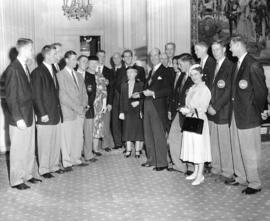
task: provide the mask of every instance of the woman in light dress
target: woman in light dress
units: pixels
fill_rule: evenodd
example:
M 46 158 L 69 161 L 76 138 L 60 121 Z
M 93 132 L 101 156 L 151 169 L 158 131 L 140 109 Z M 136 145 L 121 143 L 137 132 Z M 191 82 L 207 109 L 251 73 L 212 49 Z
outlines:
M 211 98 L 211 93 L 205 83 L 202 79 L 203 75 L 201 66 L 197 64 L 190 67 L 190 76 L 194 84 L 187 93 L 186 100 L 186 106 L 179 109 L 181 113 L 188 117 L 196 117 L 195 109 L 197 110 L 199 118 L 204 120 L 204 122 L 202 134 L 198 134 L 191 132 L 183 131 L 182 148 L 180 158 L 185 162 L 189 162 L 194 163 L 194 171 L 191 175 L 186 177 L 187 180 L 194 180 L 191 185 L 198 185 L 204 181 L 203 171 L 205 162 L 211 162 L 211 151 L 209 130 L 208 121 L 206 114 Z

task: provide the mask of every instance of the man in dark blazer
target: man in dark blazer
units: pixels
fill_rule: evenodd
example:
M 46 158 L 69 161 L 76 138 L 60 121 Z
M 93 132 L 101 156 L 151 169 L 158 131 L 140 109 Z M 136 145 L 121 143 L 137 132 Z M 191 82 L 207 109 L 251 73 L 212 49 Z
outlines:
M 111 130 L 111 114 L 113 99 L 113 71 L 107 67 L 105 65 L 106 56 L 106 52 L 104 50 L 100 50 L 96 54 L 99 60 L 99 64 L 97 68 L 97 72 L 102 73 L 102 74 L 109 82 L 108 86 L 107 87 L 107 110 L 105 114 L 104 127 L 105 133 L 104 131 L 104 136 L 102 144 L 102 148 L 106 151 L 110 151 L 113 146 L 114 148 L 114 143 Z
M 87 94 L 88 96 L 88 109 L 85 114 L 84 125 L 84 140 L 83 153 L 85 161 L 94 162 L 98 161 L 97 160 L 94 154 L 99 152 L 97 151 L 99 150 L 94 150 L 93 147 L 93 132 L 94 120 L 93 120 L 95 115 L 94 108 L 94 103 L 96 95 L 96 85 L 95 74 L 98 63 L 98 59 L 97 56 L 90 56 L 88 57 L 84 55 L 80 55 L 78 58 L 78 66 L 77 73 L 81 74 L 84 80 L 85 85 Z M 86 72 L 87 68 L 88 68 L 89 72 Z
M 124 65 L 122 63 L 122 58 L 120 52 L 115 52 L 112 57 L 113 65 L 114 78 L 113 83 L 113 96 L 112 117 L 112 131 L 115 147 L 112 149 L 117 149 L 122 148 L 123 144 L 122 139 L 122 122 L 119 118 L 120 93 L 121 89 L 121 84 L 127 80 L 125 76 L 126 74 Z
M 193 81 L 191 79 L 188 74 L 189 68 L 195 63 L 191 55 L 187 53 L 184 53 L 177 57 L 178 68 L 180 69 L 180 75 L 177 80 L 175 78 L 175 87 L 173 91 L 171 101 L 171 106 L 170 104 L 171 109 L 172 113 L 175 112 L 176 113 L 171 115 L 175 117 L 172 118 L 172 124 L 169 133 L 168 138 L 168 142 L 172 163 L 168 171 L 178 171 L 184 173 L 190 174 L 192 169 L 190 165 L 181 161 L 179 157 L 181 152 L 182 134 L 181 129 L 184 119 L 184 115 L 180 112 L 178 112 L 178 108 L 185 106 L 185 102 L 186 94 L 189 88 L 193 85 Z
M 230 178 L 234 175 L 233 166 L 231 144 L 230 140 L 229 121 L 230 93 L 231 95 L 231 81 L 233 73 L 233 64 L 225 56 L 226 51 L 226 47 L 225 42 L 221 40 L 217 40 L 211 46 L 214 58 L 216 59 L 216 63 L 215 70 L 213 74 L 212 84 L 210 84 L 210 88 L 212 97 L 210 103 L 208 110 L 208 114 L 211 144 L 211 150 L 212 158 L 211 167 L 212 165 L 211 172 L 212 174 L 219 175 L 226 178 Z
M 168 149 L 167 150 L 166 131 L 166 127 L 168 123 L 168 108 L 167 103 L 168 97 L 171 92 L 170 82 L 168 80 L 168 69 L 164 67 L 161 63 L 160 58 L 160 50 L 156 48 L 150 51 L 150 58 L 153 65 L 153 69 L 150 73 L 145 85 L 145 89 L 142 94 L 145 96 L 144 105 L 144 132 L 145 142 L 147 154 L 147 162 L 141 165 L 147 167 L 154 166 L 155 171 L 160 171 L 166 169 L 168 165 L 167 159 L 167 155 Z
M 230 113 L 230 127 L 234 168 L 234 172 L 236 175 L 235 179 L 225 182 L 232 185 L 245 184 L 248 186 L 241 192 L 245 194 L 255 194 L 261 190 L 261 182 L 258 170 L 259 170 L 260 155 L 261 149 L 260 124 L 261 126 L 261 114 L 264 110 L 265 103 L 267 98 L 268 91 L 266 85 L 264 71 L 261 65 L 250 55 L 247 52 L 245 39 L 241 36 L 236 36 L 231 39 L 230 46 L 230 50 L 232 51 L 232 55 L 238 57 L 238 61 L 235 70 L 232 82 L 231 104 Z
M 5 85 L 6 100 L 9 114 L 9 130 L 11 142 L 10 151 L 10 183 L 12 187 L 22 190 L 30 188 L 29 186 L 24 183 L 27 181 L 33 183 L 40 181 L 40 180 L 33 177 L 37 176 L 37 171 L 35 157 L 35 128 L 34 115 L 32 91 L 30 73 L 26 63 L 28 59 L 32 59 L 33 55 L 33 40 L 22 38 L 18 39 L 16 47 L 18 51 L 18 57 L 8 66 L 6 74 Z
M 209 88 L 213 81 L 213 76 L 215 69 L 216 62 L 215 61 L 212 57 L 208 55 L 208 45 L 204 42 L 200 42 L 195 45 L 195 52 L 196 56 L 200 59 L 200 64 L 203 70 L 203 77 L 206 84 Z
M 39 163 L 39 172 L 42 177 L 46 178 L 50 178 L 54 177 L 51 173 L 55 172 L 62 173 L 62 170 L 59 169 L 60 147 L 60 133 L 61 111 L 59 97 L 59 87 L 56 75 L 53 70 L 52 65 L 54 63 L 55 59 L 56 48 L 53 46 L 47 45 L 42 48 L 42 53 L 44 60 L 31 74 L 32 79 L 33 91 L 34 105 L 35 113 L 37 117 L 37 140 Z

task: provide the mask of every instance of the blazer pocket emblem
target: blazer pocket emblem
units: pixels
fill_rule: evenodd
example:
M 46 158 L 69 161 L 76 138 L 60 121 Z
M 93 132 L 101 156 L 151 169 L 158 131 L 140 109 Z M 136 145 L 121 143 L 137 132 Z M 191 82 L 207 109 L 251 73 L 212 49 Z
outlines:
M 164 79 L 160 76 L 156 79 L 160 80 Z
M 222 88 L 221 89 L 225 87 L 226 84 L 224 80 L 219 80 L 217 83 L 218 88 Z
M 87 87 L 87 91 L 90 92 L 92 91 L 92 85 L 88 85 Z
M 248 86 L 248 84 L 247 80 L 241 80 L 240 79 L 239 84 L 240 89 L 246 89 Z

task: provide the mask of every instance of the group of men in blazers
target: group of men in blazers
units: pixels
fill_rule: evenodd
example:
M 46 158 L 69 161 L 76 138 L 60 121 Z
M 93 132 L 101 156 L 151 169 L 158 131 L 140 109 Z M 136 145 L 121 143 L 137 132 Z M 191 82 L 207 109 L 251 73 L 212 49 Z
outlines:
M 231 38 L 230 43 L 230 50 L 233 56 L 238 58 L 237 64 L 232 63 L 226 56 L 226 42 L 219 40 L 214 41 L 211 46 L 213 57 L 208 55 L 208 46 L 205 42 L 200 42 L 195 45 L 195 52 L 198 58 L 200 58 L 205 81 L 211 92 L 212 96 L 208 110 L 208 115 L 211 143 L 211 152 L 212 156 L 211 169 L 211 173 L 218 176 L 218 178 L 226 184 L 236 186 L 241 184 L 247 187 L 241 192 L 244 194 L 254 194 L 261 191 L 262 185 L 259 174 L 260 172 L 260 154 L 261 148 L 260 127 L 268 93 L 266 85 L 264 71 L 262 67 L 247 51 L 247 44 L 245 40 L 242 36 L 236 36 Z M 173 121 L 169 134 L 168 141 L 171 157 L 173 164 L 169 170 L 172 171 L 188 172 L 189 165 L 179 160 L 179 154 L 181 150 L 177 149 L 177 145 L 181 144 L 181 128 L 184 119 L 181 113 L 177 113 Z M 181 74 L 174 84 L 170 107 L 172 112 L 177 110 L 179 106 L 185 105 L 184 101 L 186 92 L 182 93 L 182 83 L 185 73 L 188 69 L 185 62 L 187 56 L 183 54 L 174 58 L 178 63 Z M 192 81 L 186 89 L 192 85 Z M 195 62 L 190 61 L 189 65 Z M 176 122 L 180 119 L 179 124 Z
M 41 50 L 44 60 L 30 75 L 26 60 L 33 58 L 33 42 L 29 39 L 18 39 L 17 44 L 18 56 L 7 68 L 5 84 L 7 105 L 10 116 L 10 137 L 11 141 L 10 156 L 10 180 L 11 186 L 20 189 L 30 188 L 25 182 L 36 183 L 41 181 L 40 176 L 47 178 L 53 178 L 52 173 L 64 173 L 72 170 L 72 166 L 76 165 L 87 166 L 81 157 L 83 152 L 85 160 L 95 162 L 95 156 L 102 155 L 93 147 L 92 138 L 86 135 L 93 133 L 94 103 L 96 91 L 95 73 L 100 72 L 109 82 L 107 89 L 108 95 L 105 122 L 105 135 L 103 145 L 104 150 L 110 151 L 110 147 L 117 149 L 123 146 L 121 122 L 119 118 L 119 106 L 122 83 L 127 81 L 126 71 L 131 66 L 138 71 L 137 80 L 144 84 L 144 89 L 136 96 L 144 100 L 143 109 L 144 135 L 147 161 L 141 165 L 147 167 L 153 167 L 157 172 L 165 169 L 187 173 L 192 169 L 192 165 L 179 159 L 182 135 L 181 129 L 185 117 L 178 111 L 179 107 L 185 106 L 185 96 L 193 83 L 189 75 L 189 69 L 195 62 L 192 55 L 187 53 L 172 57 L 175 51 L 175 46 L 172 42 L 165 45 L 165 57 L 156 47 L 150 51 L 150 59 L 153 66 L 147 77 L 143 68 L 133 64 L 133 52 L 127 49 L 121 54 L 116 52 L 112 58 L 114 64 L 113 69 L 108 69 L 105 65 L 105 51 L 99 51 L 96 56 L 79 56 L 73 51 L 67 51 L 64 56 L 65 66 L 59 65 L 61 44 L 47 45 Z M 263 69 L 259 63 L 247 52 L 245 39 L 239 35 L 231 39 L 230 48 L 232 55 L 238 58 L 237 64 L 232 63 L 226 56 L 226 43 L 221 40 L 214 41 L 211 46 L 213 57 L 208 55 L 208 45 L 203 42 L 195 44 L 195 53 L 200 60 L 206 84 L 210 89 L 212 96 L 208 111 L 208 116 L 212 150 L 211 173 L 217 175 L 228 185 L 247 185 L 242 193 L 251 194 L 259 192 L 262 187 L 259 172 L 260 151 L 261 147 L 260 135 L 261 115 L 265 106 L 268 92 Z M 35 125 L 37 129 L 38 167 L 35 158 Z M 172 121 L 169 129 L 168 124 L 168 120 Z

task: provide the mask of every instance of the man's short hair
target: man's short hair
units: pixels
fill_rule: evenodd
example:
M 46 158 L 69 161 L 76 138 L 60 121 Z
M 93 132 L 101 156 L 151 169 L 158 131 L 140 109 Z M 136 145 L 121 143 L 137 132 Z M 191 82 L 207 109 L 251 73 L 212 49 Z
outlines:
M 57 47 L 62 47 L 62 44 L 58 42 L 54 43 L 53 42 L 52 46 L 56 47 L 59 46 Z
M 43 58 L 45 58 L 46 54 L 48 54 L 51 50 L 55 50 L 57 48 L 55 46 L 51 45 L 45 45 L 42 49 L 41 53 L 42 53 Z
M 123 51 L 122 54 L 122 58 L 123 58 L 125 53 L 130 53 L 130 54 L 133 58 L 133 54 L 132 50 L 128 49 L 127 49 Z
M 179 56 L 178 60 L 181 60 L 185 62 L 189 62 L 192 66 L 195 62 L 191 54 L 187 53 L 184 53 L 180 55 Z
M 93 55 L 90 55 L 88 58 L 89 61 L 93 61 L 91 60 L 98 61 L 99 60 L 97 56 Z
M 106 54 L 106 51 L 104 50 L 98 50 L 96 54 L 96 56 L 99 52 L 100 53 Z
M 70 50 L 66 52 L 64 56 L 65 59 L 67 59 L 71 57 L 73 55 L 77 55 L 75 51 Z
M 231 39 L 231 41 L 235 43 L 238 42 L 242 43 L 242 45 L 246 46 L 247 44 L 247 38 L 241 35 L 235 35 L 237 36 L 233 36 Z
M 33 44 L 33 41 L 31 39 L 25 38 L 19 38 L 17 41 L 16 46 L 17 50 L 27 45 L 32 44 Z
M 165 51 L 168 45 L 172 45 L 174 49 L 176 48 L 176 44 L 173 42 L 169 42 L 165 44 Z
M 201 42 L 198 42 L 194 45 L 196 46 L 200 46 L 205 48 L 208 49 L 208 47 L 209 47 L 207 43 L 203 41 L 199 41 Z
M 80 55 L 77 59 L 79 62 L 81 58 L 86 58 L 88 61 L 88 57 L 85 55 Z
M 225 40 L 221 39 L 216 39 L 218 40 L 214 40 L 212 44 L 212 45 L 217 44 L 221 45 L 222 47 L 226 47 L 227 43 Z

